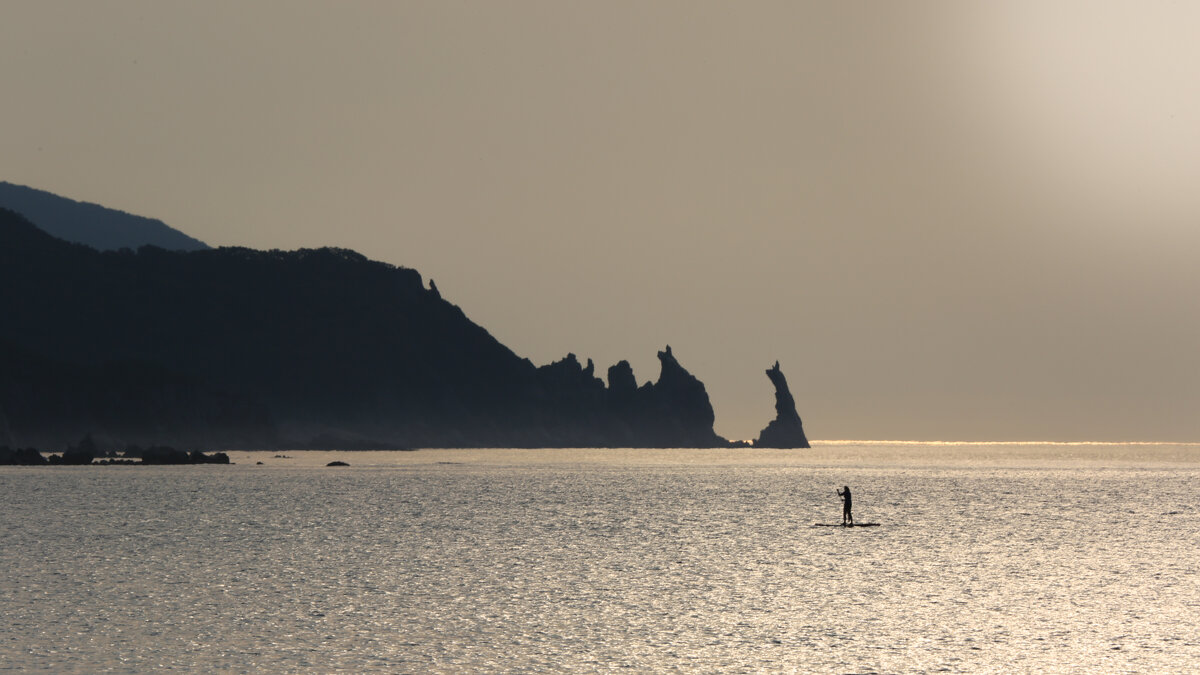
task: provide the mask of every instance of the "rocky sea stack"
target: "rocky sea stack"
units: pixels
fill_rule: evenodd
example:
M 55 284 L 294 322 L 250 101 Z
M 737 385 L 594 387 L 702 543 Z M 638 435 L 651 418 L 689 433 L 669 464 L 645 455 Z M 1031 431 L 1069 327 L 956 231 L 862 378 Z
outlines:
M 794 399 L 790 391 L 785 377 L 782 372 L 778 360 L 773 367 L 765 372 L 775 387 L 776 407 L 776 418 L 761 431 L 759 437 L 754 443 L 755 447 L 778 448 L 810 448 L 809 443 L 804 432 L 801 419 L 797 413 Z

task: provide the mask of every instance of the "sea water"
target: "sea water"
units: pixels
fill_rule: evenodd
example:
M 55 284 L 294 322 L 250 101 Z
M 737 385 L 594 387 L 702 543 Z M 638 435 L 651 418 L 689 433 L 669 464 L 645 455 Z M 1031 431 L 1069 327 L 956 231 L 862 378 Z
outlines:
M 0 467 L 0 670 L 64 672 L 461 672 L 602 671 L 653 672 L 1189 672 L 1200 667 L 1200 447 L 1152 445 L 996 445 L 831 443 L 808 450 L 435 450 L 404 453 L 231 453 L 234 466 Z M 836 487 L 852 486 L 856 521 L 881 523 L 873 528 L 813 527 L 842 519 Z M 325 467 L 334 458 L 352 466 Z

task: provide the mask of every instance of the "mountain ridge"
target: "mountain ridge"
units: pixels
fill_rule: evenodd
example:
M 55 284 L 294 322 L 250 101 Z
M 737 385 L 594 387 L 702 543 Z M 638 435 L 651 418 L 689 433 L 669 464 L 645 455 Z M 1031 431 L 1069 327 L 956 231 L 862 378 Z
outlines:
M 78 201 L 43 190 L 0 180 L 0 206 L 22 214 L 40 229 L 60 239 L 89 246 L 102 251 L 151 245 L 170 250 L 202 250 L 210 248 L 207 244 L 167 225 L 163 221 L 133 214 L 92 203 Z
M 345 444 L 376 447 L 722 447 L 730 443 L 713 432 L 713 411 L 703 384 L 679 364 L 669 346 L 660 354 L 660 379 L 637 386 L 626 361 L 609 369 L 608 386 L 573 356 L 539 368 L 514 353 L 423 281 L 418 271 L 374 261 L 346 249 L 257 250 L 237 248 L 172 251 L 153 246 L 104 252 L 57 239 L 15 212 L 0 209 L 0 312 L 7 320 L 0 328 L 0 349 L 15 354 L 0 371 L 0 405 L 15 443 L 94 432 L 158 443 L 311 447 Z M 42 408 L 22 409 L 22 392 L 38 391 L 39 382 L 62 383 L 41 397 Z M 24 372 L 10 364 L 42 364 Z M 178 421 L 173 428 L 155 417 Z

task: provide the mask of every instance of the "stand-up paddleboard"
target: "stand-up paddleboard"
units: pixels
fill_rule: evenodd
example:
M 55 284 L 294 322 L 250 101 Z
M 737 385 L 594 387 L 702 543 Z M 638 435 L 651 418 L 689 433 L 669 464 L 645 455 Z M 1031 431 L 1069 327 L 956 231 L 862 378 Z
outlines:
M 815 523 L 812 527 L 877 527 L 882 525 L 879 523 L 851 523 L 847 524 L 839 523 Z

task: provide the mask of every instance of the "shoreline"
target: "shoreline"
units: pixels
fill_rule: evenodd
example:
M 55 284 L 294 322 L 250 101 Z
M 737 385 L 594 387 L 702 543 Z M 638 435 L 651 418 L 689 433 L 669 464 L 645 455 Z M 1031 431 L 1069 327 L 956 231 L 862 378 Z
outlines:
M 231 464 L 252 468 L 323 468 L 331 461 L 342 461 L 353 467 L 416 469 L 467 467 L 583 465 L 630 468 L 660 466 L 713 467 L 774 467 L 782 469 L 853 468 L 922 469 L 999 469 L 1018 468 L 1041 469 L 1100 468 L 1123 469 L 1200 469 L 1200 443 L 1020 442 L 815 441 L 810 449 L 780 449 L 745 447 L 652 449 L 642 448 L 435 448 L 400 450 L 341 450 L 279 449 L 256 450 L 213 448 L 208 454 L 225 453 Z M 75 466 L 188 466 L 184 464 L 143 464 L 135 459 L 97 457 L 93 464 Z M 34 465 L 53 468 L 69 464 Z M 55 453 L 40 453 L 45 457 Z
M 399 451 L 352 451 L 290 450 L 285 452 L 226 450 L 234 464 L 255 466 L 256 461 L 265 462 L 261 467 L 322 467 L 330 461 L 345 461 L 352 467 L 443 469 L 507 466 L 516 467 L 541 465 L 623 467 L 681 466 L 703 468 L 731 467 L 824 468 L 964 469 L 1017 468 L 1048 469 L 1093 468 L 1133 469 L 1200 469 L 1200 445 L 1165 444 L 1161 445 L 989 445 L 967 448 L 959 446 L 878 444 L 815 444 L 812 449 L 788 450 L 743 448 L 703 449 L 565 448 L 520 449 L 504 448 L 446 448 Z

